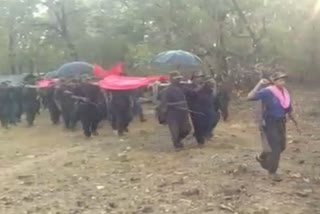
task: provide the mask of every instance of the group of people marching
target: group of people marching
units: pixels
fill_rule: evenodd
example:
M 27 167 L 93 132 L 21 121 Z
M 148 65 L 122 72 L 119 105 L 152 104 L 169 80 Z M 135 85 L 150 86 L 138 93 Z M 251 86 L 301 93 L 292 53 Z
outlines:
M 0 118 L 3 127 L 7 128 L 10 124 L 14 125 L 21 121 L 21 117 L 24 112 L 28 125 L 32 126 L 41 107 L 48 109 L 52 123 L 57 124 L 63 122 L 65 128 L 71 130 L 75 128 L 77 123 L 81 123 L 85 136 L 90 137 L 93 135 L 98 135 L 98 126 L 101 121 L 105 119 L 109 120 L 113 129 L 121 136 L 128 132 L 128 127 L 130 123 L 135 115 L 139 116 L 141 122 L 145 121 L 142 109 L 141 102 L 145 88 L 141 88 L 134 90 L 105 90 L 101 88 L 96 84 L 96 80 L 88 77 L 78 77 L 74 78 L 63 78 L 54 84 L 48 87 L 40 88 L 36 86 L 36 79 L 28 80 L 21 86 L 13 86 L 7 82 L 0 84 Z M 169 124 L 175 147 L 182 148 L 181 140 L 191 131 L 191 125 L 189 122 L 189 112 L 191 117 L 194 129 L 194 135 L 200 145 L 212 137 L 214 127 L 216 126 L 220 118 L 219 110 L 228 108 L 222 108 L 218 100 L 219 94 L 216 93 L 215 86 L 213 79 L 207 79 L 202 73 L 196 72 L 193 75 L 190 83 L 184 85 L 180 95 L 180 81 L 183 77 L 178 73 L 171 74 L 171 82 L 164 92 L 159 93 L 159 97 L 161 102 L 161 112 L 166 111 L 166 116 L 165 121 Z M 166 109 L 162 108 L 167 105 Z
M 201 146 L 213 136 L 213 132 L 220 119 L 220 114 L 224 109 L 223 99 L 216 89 L 215 82 L 211 77 L 206 77 L 200 73 L 192 75 L 191 84 L 183 84 L 182 77 L 179 72 L 172 72 L 170 78 L 171 83 L 160 95 L 160 104 L 157 112 L 160 123 L 168 124 L 174 146 L 178 150 L 184 147 L 182 141 L 190 134 L 193 125 L 194 136 L 199 146 Z M 300 133 L 298 124 L 293 115 L 292 102 L 288 91 L 285 86 L 287 75 L 281 72 L 273 73 L 262 73 L 261 79 L 254 89 L 248 95 L 248 100 L 253 101 L 260 101 L 259 110 L 257 117 L 258 126 L 260 131 L 263 151 L 256 158 L 257 162 L 268 172 L 272 180 L 277 182 L 282 180 L 277 173 L 279 165 L 281 154 L 286 148 L 286 122 L 288 117 L 293 122 Z M 189 119 L 190 117 L 192 124 L 192 127 Z
M 62 79 L 54 86 L 38 89 L 31 81 L 20 87 L 14 87 L 7 83 L 0 83 L 0 115 L 1 125 L 6 128 L 11 124 L 15 124 L 21 120 L 21 116 L 24 112 L 29 126 L 33 126 L 36 115 L 40 113 L 40 102 L 50 113 L 50 117 L 53 124 L 58 124 L 62 120 L 66 129 L 73 129 L 80 120 L 86 138 L 98 134 L 98 124 L 105 119 L 110 121 L 113 129 L 121 137 L 128 131 L 128 127 L 134 115 L 139 115 L 142 122 L 145 120 L 139 98 L 143 95 L 142 89 L 127 91 L 115 91 L 102 89 L 91 79 L 76 78 L 78 79 Z M 183 149 L 183 141 L 193 129 L 193 135 L 200 147 L 213 137 L 215 128 L 220 120 L 220 114 L 225 121 L 228 116 L 229 95 L 222 90 L 217 90 L 216 81 L 200 72 L 194 72 L 189 82 L 183 82 L 183 77 L 178 71 L 170 73 L 170 84 L 158 93 L 156 114 L 160 124 L 167 124 L 169 129 L 174 147 L 178 150 Z M 260 100 L 262 104 L 259 108 L 260 110 L 257 116 L 263 148 L 262 152 L 256 159 L 264 169 L 268 171 L 274 181 L 282 180 L 277 174 L 281 154 L 286 148 L 286 117 L 290 118 L 298 128 L 298 125 L 292 114 L 292 103 L 289 93 L 285 87 L 286 74 L 277 72 L 271 75 L 266 75 L 248 95 L 248 100 Z
M 15 125 L 21 121 L 21 117 L 24 112 L 26 115 L 27 124 L 32 127 L 36 116 L 40 111 L 40 102 L 37 91 L 36 89 L 27 85 L 23 87 L 21 86 L 13 86 L 8 82 L 4 82 L 0 84 L 0 118 L 2 127 L 8 128 L 10 124 Z
M 128 131 L 128 126 L 134 115 L 139 115 L 142 122 L 145 121 L 139 99 L 139 90 L 131 91 L 110 91 L 102 90 L 91 78 L 74 78 L 72 79 L 61 79 L 57 84 L 44 88 L 39 88 L 35 86 L 35 81 L 26 83 L 22 86 L 11 86 L 10 83 L 2 83 L 0 86 L 0 117 L 2 126 L 8 128 L 10 124 L 14 125 L 21 121 L 22 114 L 25 113 L 27 122 L 29 126 L 33 126 L 37 114 L 40 114 L 41 105 L 49 111 L 51 120 L 53 124 L 58 124 L 62 121 L 66 129 L 73 130 L 78 122 L 82 123 L 83 132 L 86 137 L 90 137 L 93 135 L 98 135 L 97 129 L 100 122 L 105 119 L 110 121 L 113 129 L 121 136 Z
M 82 125 L 83 131 L 86 137 L 90 137 L 93 135 L 98 135 L 98 126 L 101 121 L 105 119 L 110 121 L 113 130 L 117 132 L 119 136 L 123 136 L 128 130 L 129 125 L 135 115 L 139 115 L 142 122 L 144 121 L 142 109 L 140 105 L 138 89 L 129 91 L 114 91 L 101 89 L 93 80 L 87 79 L 74 79 L 72 80 L 61 80 L 56 86 L 47 88 L 42 90 L 42 96 L 46 102 L 53 123 L 57 123 L 61 114 L 61 116 L 66 129 L 74 129 L 78 121 L 80 121 Z
M 157 110 L 159 122 L 163 124 L 168 124 L 174 147 L 178 150 L 182 149 L 183 145 L 182 141 L 189 135 L 193 127 L 194 132 L 193 134 L 199 146 L 203 146 L 207 140 L 210 140 L 213 136 L 213 132 L 220 119 L 220 111 L 225 109 L 222 104 L 221 94 L 216 91 L 216 83 L 211 77 L 207 77 L 200 72 L 196 72 L 193 74 L 189 83 L 182 83 L 183 76 L 178 72 L 171 72 L 170 79 L 171 83 L 169 86 L 159 93 L 159 99 L 160 103 Z M 191 124 L 189 118 L 191 119 L 192 125 Z

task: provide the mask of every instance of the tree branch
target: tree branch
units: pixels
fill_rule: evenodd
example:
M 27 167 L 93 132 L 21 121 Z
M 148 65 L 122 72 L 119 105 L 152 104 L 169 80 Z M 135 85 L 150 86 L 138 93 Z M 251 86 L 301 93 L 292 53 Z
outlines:
M 263 24 L 262 29 L 260 35 L 258 39 L 259 43 L 263 37 L 264 37 L 267 32 L 266 25 L 266 19 L 264 16 L 262 20 L 262 26 Z
M 66 15 L 71 15 L 82 12 L 91 11 L 87 8 L 80 8 L 76 9 L 66 12 Z
M 62 32 L 60 28 L 55 25 L 50 23 L 36 23 L 34 24 L 33 25 L 33 26 L 38 27 L 44 27 L 49 29 L 54 30 L 58 33 L 61 34 Z
M 245 25 L 250 37 L 251 37 L 251 38 L 253 42 L 253 47 L 256 47 L 257 46 L 259 42 L 254 32 L 249 24 L 249 23 L 240 7 L 237 1 L 235 0 L 231 0 L 234 6 L 234 7 L 238 14 L 241 20 L 242 20 Z
M 231 34 L 233 37 L 240 38 L 244 38 L 249 39 L 247 38 L 251 39 L 251 36 L 250 35 L 240 34 L 236 34 L 235 32 L 231 32 Z

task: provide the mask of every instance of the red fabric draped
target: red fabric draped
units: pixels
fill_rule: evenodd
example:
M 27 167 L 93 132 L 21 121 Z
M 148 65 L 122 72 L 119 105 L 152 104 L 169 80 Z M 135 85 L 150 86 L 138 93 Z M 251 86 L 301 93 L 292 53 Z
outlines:
M 139 77 L 119 76 L 109 76 L 99 82 L 99 86 L 104 89 L 111 90 L 132 90 L 137 89 L 141 87 L 147 86 L 152 83 L 159 80 L 165 76 L 157 76 L 143 77 Z
M 42 88 L 46 88 L 54 86 L 58 80 L 59 79 L 41 79 L 43 80 L 39 80 L 36 84 L 37 87 Z
M 131 90 L 146 86 L 156 81 L 164 82 L 169 80 L 169 77 L 164 75 L 160 76 L 135 77 L 125 76 L 123 74 L 123 63 L 118 63 L 109 69 L 105 71 L 100 65 L 94 64 L 93 68 L 93 72 L 96 77 L 103 79 L 97 83 L 100 87 L 104 89 L 115 90 Z M 57 81 L 56 79 L 44 79 L 37 82 L 37 86 L 40 88 L 50 87 L 55 85 Z
M 123 72 L 123 64 L 121 63 L 119 63 L 115 65 L 114 66 L 107 70 L 105 70 L 100 66 L 96 64 L 94 64 L 93 71 L 95 76 L 97 77 L 104 78 L 110 76 L 117 75 L 121 75 Z

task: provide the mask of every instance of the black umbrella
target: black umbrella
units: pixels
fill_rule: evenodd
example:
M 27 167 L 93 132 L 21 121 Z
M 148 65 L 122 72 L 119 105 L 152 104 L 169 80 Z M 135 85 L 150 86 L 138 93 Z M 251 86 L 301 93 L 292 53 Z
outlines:
M 60 78 L 76 77 L 86 75 L 93 76 L 93 65 L 90 64 L 86 62 L 70 62 L 72 63 L 67 63 L 61 66 L 57 71 L 57 77 Z

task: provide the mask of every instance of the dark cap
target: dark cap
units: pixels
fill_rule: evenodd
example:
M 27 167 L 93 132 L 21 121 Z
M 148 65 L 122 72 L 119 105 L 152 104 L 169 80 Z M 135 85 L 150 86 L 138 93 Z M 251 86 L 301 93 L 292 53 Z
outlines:
M 172 80 L 178 79 L 182 79 L 183 77 L 179 71 L 173 71 L 171 72 L 170 73 L 170 79 L 174 79 Z
M 287 78 L 288 76 L 288 75 L 282 72 L 277 72 L 271 75 L 271 80 L 274 81 L 284 78 Z
M 215 83 L 215 79 L 210 76 L 206 76 L 205 75 L 204 82 L 208 83 L 206 82 L 210 82 Z
M 194 78 L 198 78 L 205 77 L 205 74 L 203 72 L 199 71 L 195 71 L 195 73 L 194 71 L 191 78 L 193 79 Z

